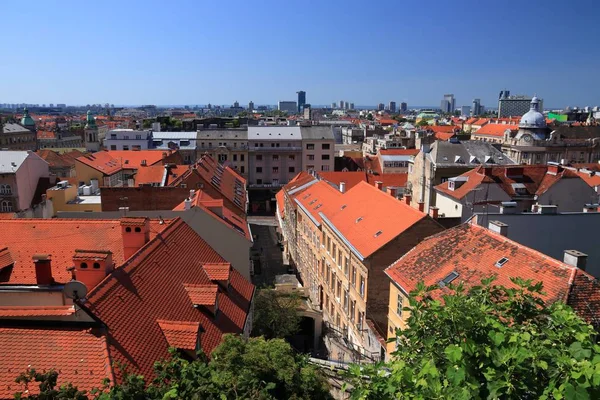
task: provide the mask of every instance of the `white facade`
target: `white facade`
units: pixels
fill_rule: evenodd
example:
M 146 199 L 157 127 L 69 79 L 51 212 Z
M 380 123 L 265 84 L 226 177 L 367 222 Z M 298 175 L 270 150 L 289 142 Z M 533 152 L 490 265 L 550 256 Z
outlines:
M 152 130 L 115 129 L 108 132 L 104 139 L 104 145 L 107 150 L 147 150 L 151 148 Z

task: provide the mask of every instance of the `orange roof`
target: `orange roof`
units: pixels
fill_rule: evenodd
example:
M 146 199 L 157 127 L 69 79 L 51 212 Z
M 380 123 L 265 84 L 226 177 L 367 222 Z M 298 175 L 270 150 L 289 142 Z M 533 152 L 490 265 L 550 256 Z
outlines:
M 465 121 L 465 125 L 466 124 L 470 125 L 476 122 L 477 120 L 478 122 L 478 118 L 474 117 L 473 117 L 469 118 L 469 119 Z
M 51 254 L 52 275 L 56 283 L 64 283 L 72 279 L 71 272 L 66 269 L 73 266 L 73 258 L 76 249 L 81 249 L 111 251 L 114 264 L 119 265 L 124 263 L 124 248 L 120 220 L 46 219 L 13 219 L 3 221 L 0 233 L 0 243 L 7 248 L 15 262 L 13 268 L 0 271 L 0 285 L 21 285 L 36 284 L 35 266 L 32 259 L 34 254 Z M 165 229 L 171 221 L 161 225 L 158 220 L 151 220 L 150 225 L 150 233 L 151 239 Z
M 325 181 L 322 180 L 311 185 L 294 199 L 297 204 L 306 212 L 319 224 L 321 223 L 321 218 L 320 213 L 324 211 L 328 211 L 327 214 L 340 206 L 338 204 L 338 199 L 342 196 L 341 192 L 333 187 Z
M 275 197 L 276 197 L 277 208 L 280 216 L 282 218 L 284 218 L 285 208 L 285 198 L 283 189 L 279 191 L 278 191 Z
M 40 139 L 52 139 L 56 138 L 55 132 L 51 131 L 46 131 L 38 130 L 37 133 L 37 138 Z
M 74 306 L 64 305 L 66 306 L 0 306 L 0 317 L 32 317 L 55 316 L 66 316 L 74 314 L 75 310 Z
M 195 306 L 199 305 L 206 306 L 210 305 L 213 306 L 216 304 L 218 291 L 218 287 L 216 284 L 202 285 L 192 285 L 184 284 L 184 286 L 189 295 L 190 299 Z M 228 277 L 229 270 L 227 274 Z
M 198 338 L 198 332 L 201 325 L 197 322 L 175 321 L 169 321 L 159 320 L 158 323 L 170 347 L 179 349 L 195 351 Z
M 580 169 L 575 173 L 582 179 L 591 187 L 596 188 L 594 187 L 600 186 L 600 174 L 597 173 L 599 172 L 593 171 L 583 171 Z
M 437 132 L 435 132 L 434 135 L 435 139 L 443 141 L 446 141 L 455 136 L 456 136 L 456 133 Z
M 46 371 L 54 369 L 60 372 L 58 378 L 58 386 L 67 383 L 71 383 L 80 389 L 89 391 L 95 387 L 102 387 L 103 380 L 107 378 L 113 381 L 113 374 L 105 336 L 102 335 L 100 330 L 75 328 L 52 329 L 38 326 L 34 328 L 16 327 L 0 327 L 0 370 L 0 398 L 6 399 L 13 398 L 15 392 L 27 390 L 15 382 L 15 378 L 21 373 L 30 368 L 40 371 Z M 39 393 L 38 384 L 29 385 L 30 394 Z
M 435 133 L 455 133 L 460 131 L 461 127 L 453 125 L 430 125 L 432 126 L 427 126 L 426 129 Z
M 475 132 L 474 134 L 479 135 L 486 135 L 499 137 L 503 137 L 506 130 L 517 131 L 519 129 L 518 125 L 504 124 L 496 124 L 488 123 Z
M 337 172 L 319 172 L 319 176 L 330 183 L 335 184 L 339 188 L 341 182 L 345 182 L 346 186 L 346 191 L 357 185 L 358 183 L 367 181 L 367 174 L 363 171 L 353 171 L 341 172 L 335 171 Z
M 231 268 L 230 264 L 226 263 L 208 263 L 203 265 L 203 268 L 210 280 L 221 281 L 227 281 L 230 277 Z
M 380 149 L 379 152 L 382 155 L 405 155 L 414 156 L 418 154 L 419 153 L 419 149 Z
M 425 239 L 386 270 L 387 276 L 407 292 L 414 290 L 419 281 L 424 281 L 425 285 L 436 285 L 455 271 L 458 275 L 453 283 L 464 282 L 468 285 L 480 284 L 481 279 L 491 276 L 497 276 L 496 284 L 511 288 L 516 286 L 510 279 L 515 277 L 531 279 L 535 282 L 541 281 L 544 285 L 542 298 L 547 301 L 565 301 L 568 295 L 571 281 L 577 269 L 477 225 L 463 224 Z M 500 260 L 506 261 L 499 266 Z
M 141 167 L 144 162 L 148 166 L 160 163 L 163 159 L 164 154 L 168 155 L 172 153 L 166 151 L 160 150 L 121 151 L 117 150 L 101 151 L 92 154 L 88 154 L 78 158 L 77 160 L 107 175 L 111 175 L 123 169 L 137 169 Z
M 397 121 L 393 119 L 380 118 L 382 119 L 377 119 L 378 123 L 382 125 L 383 126 L 388 126 L 398 124 L 398 121 Z
M 392 187 L 406 187 L 408 179 L 408 173 L 386 173 L 379 175 L 367 174 L 367 182 L 375 187 L 377 181 L 382 181 L 383 188 Z
M 473 125 L 482 126 L 488 123 L 489 123 L 489 119 L 485 118 L 480 118 L 471 124 Z
M 357 251 L 365 259 L 427 215 L 411 207 L 369 184 L 361 182 L 338 198 L 334 206 L 326 208 L 323 212 L 329 224 L 334 226 L 337 230 Z
M 136 186 L 147 184 L 161 184 L 165 175 L 165 166 L 159 163 L 149 166 L 140 166 L 137 170 L 134 178 Z M 168 169 L 168 173 L 166 177 L 165 187 L 169 184 L 171 180 L 184 173 L 191 167 L 187 165 L 179 165 L 171 164 Z

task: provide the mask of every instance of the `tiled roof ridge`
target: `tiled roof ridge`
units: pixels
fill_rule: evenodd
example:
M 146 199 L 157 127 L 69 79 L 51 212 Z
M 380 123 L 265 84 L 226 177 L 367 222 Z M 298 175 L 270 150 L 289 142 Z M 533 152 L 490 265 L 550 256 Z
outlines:
M 109 348 L 108 342 L 106 334 L 102 334 L 100 338 L 101 342 L 102 350 L 106 360 L 109 362 L 105 365 L 106 373 L 110 380 L 109 384 L 110 386 L 114 385 L 115 381 L 115 377 L 113 367 L 113 363 Z M 101 329 L 105 332 L 105 327 Z
M 172 231 L 186 224 L 180 217 L 176 217 L 176 218 L 165 223 L 167 226 L 152 239 L 138 250 L 118 268 L 116 268 L 91 290 L 87 293 L 87 301 L 89 302 L 90 298 L 111 281 L 114 277 L 115 271 L 120 271 L 133 272 L 126 269 L 132 265 L 138 264 L 156 249 L 163 241 L 163 237 L 168 235 Z

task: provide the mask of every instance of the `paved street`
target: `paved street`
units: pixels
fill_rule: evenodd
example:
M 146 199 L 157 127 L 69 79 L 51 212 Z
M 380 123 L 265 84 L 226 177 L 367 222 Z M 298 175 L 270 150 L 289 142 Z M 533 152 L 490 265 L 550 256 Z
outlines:
M 255 262 L 255 274 L 252 280 L 256 286 L 273 285 L 276 277 L 274 276 L 287 273 L 287 268 L 283 263 L 282 251 L 278 245 L 276 227 L 269 223 L 258 225 L 251 223 L 250 226 L 255 239 L 254 245 L 252 251 L 254 259 L 259 258 L 259 265 Z

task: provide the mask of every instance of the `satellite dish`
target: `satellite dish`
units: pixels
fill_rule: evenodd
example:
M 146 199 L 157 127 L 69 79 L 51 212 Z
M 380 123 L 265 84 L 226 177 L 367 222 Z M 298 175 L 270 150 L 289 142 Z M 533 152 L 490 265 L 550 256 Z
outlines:
M 87 288 L 84 283 L 76 280 L 71 280 L 64 285 L 63 291 L 66 297 L 72 299 L 76 300 L 85 298 L 88 292 Z

